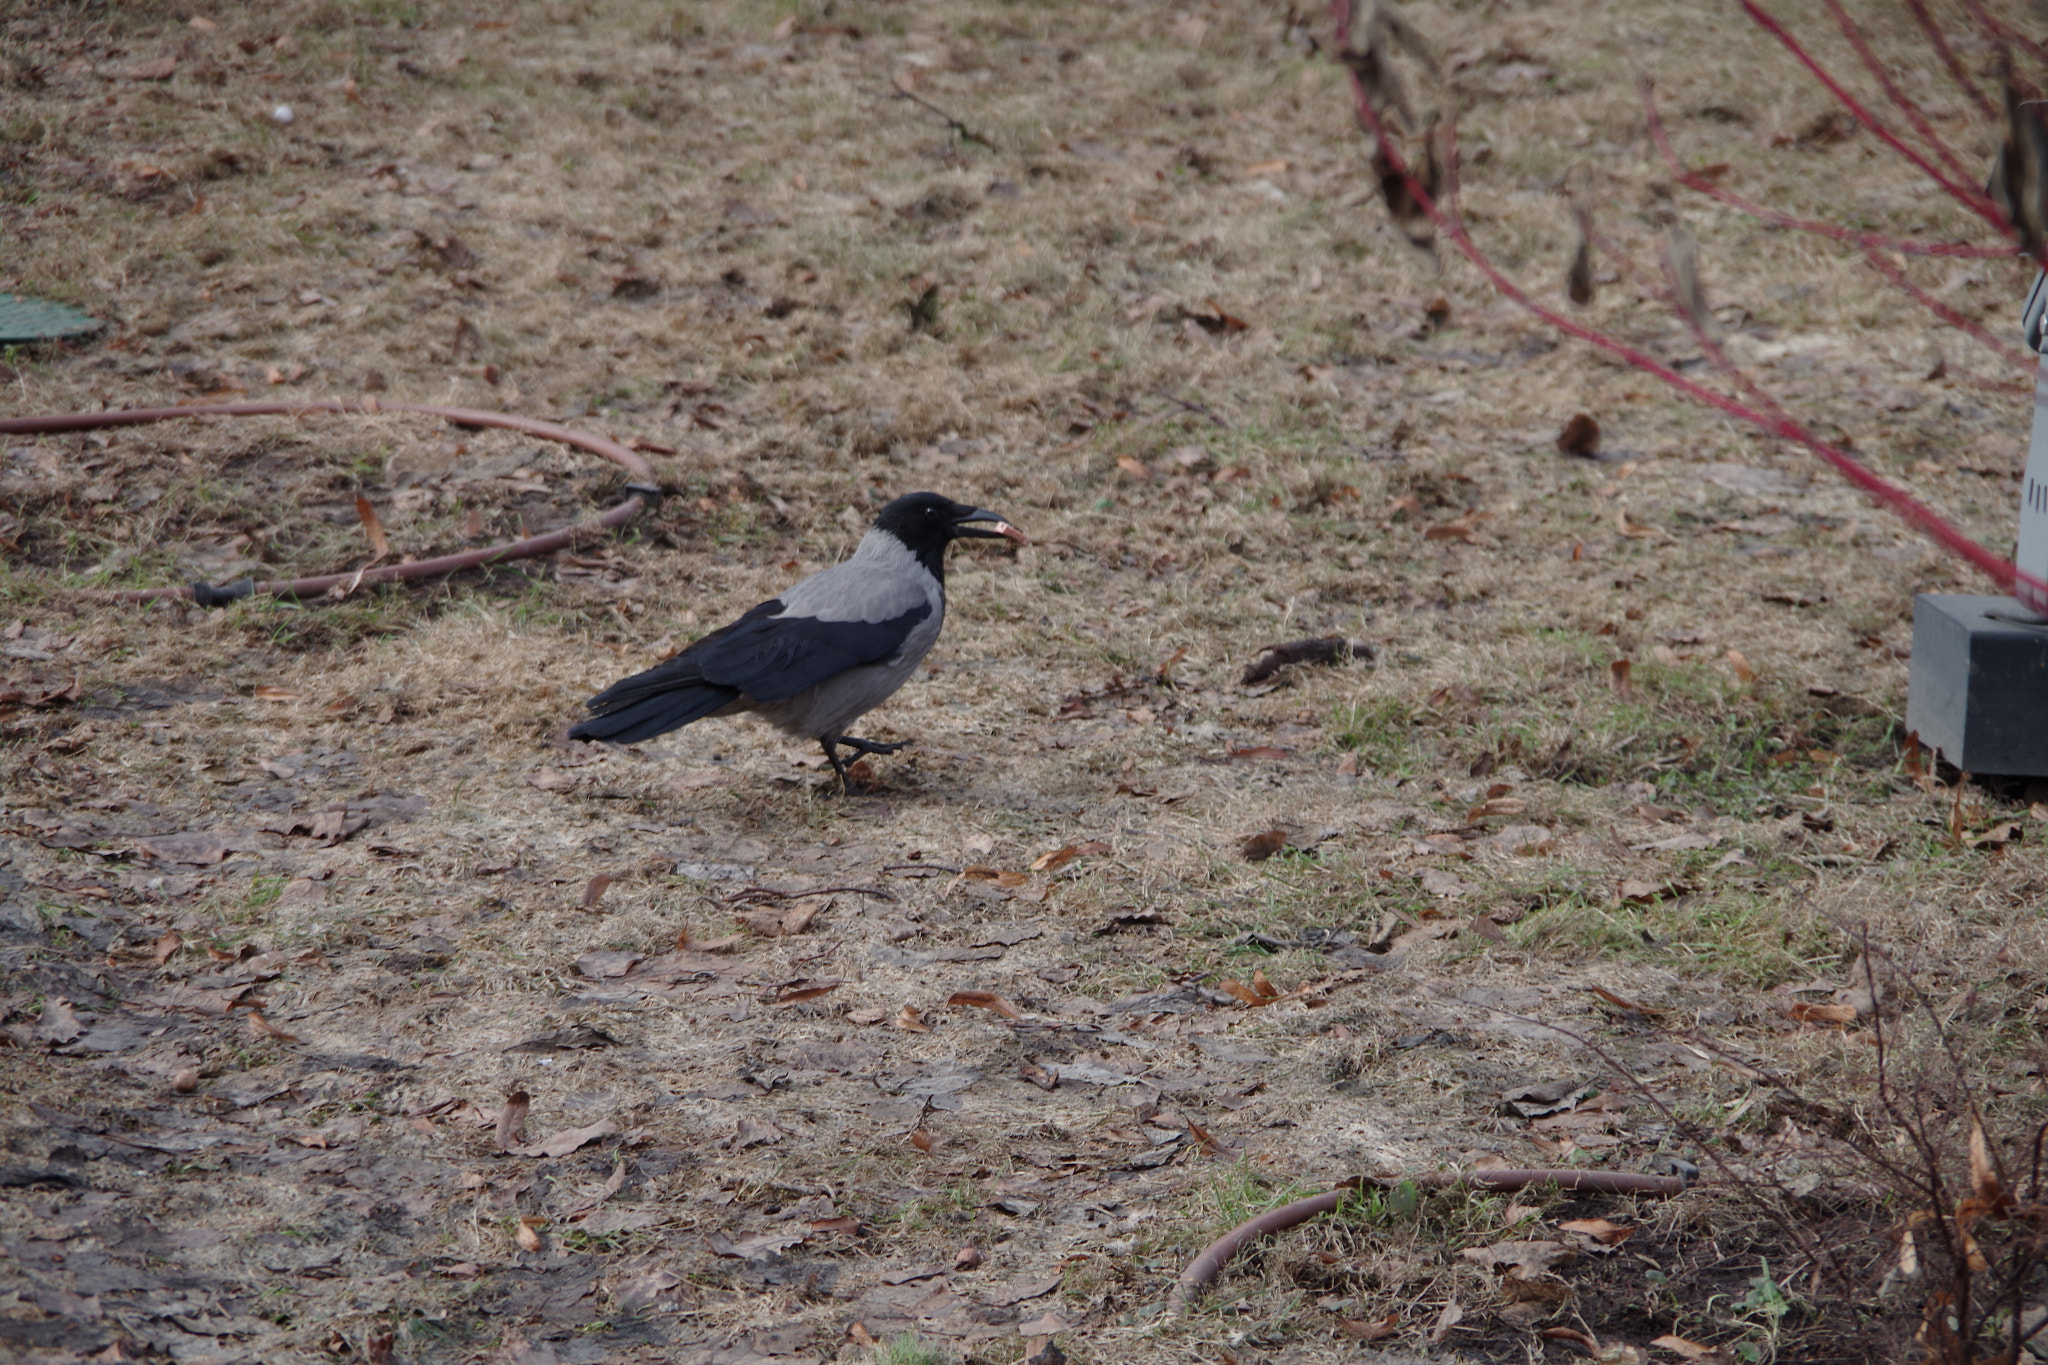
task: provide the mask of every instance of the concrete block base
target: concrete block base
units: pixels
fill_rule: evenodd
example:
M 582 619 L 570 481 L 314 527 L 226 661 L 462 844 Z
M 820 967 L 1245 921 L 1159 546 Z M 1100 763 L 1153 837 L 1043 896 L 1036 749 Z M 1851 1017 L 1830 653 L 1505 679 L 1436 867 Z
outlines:
M 1926 594 L 1916 597 L 1906 725 L 1924 745 L 1964 772 L 1983 775 L 2048 777 L 2048 622 L 2010 597 Z

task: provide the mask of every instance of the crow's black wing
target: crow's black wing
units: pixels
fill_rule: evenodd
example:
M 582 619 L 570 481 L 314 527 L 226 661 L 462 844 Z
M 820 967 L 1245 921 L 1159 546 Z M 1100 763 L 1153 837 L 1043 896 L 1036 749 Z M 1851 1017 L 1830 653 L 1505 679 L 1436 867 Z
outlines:
M 923 601 L 909 611 L 882 621 L 838 621 L 799 616 L 749 616 L 686 650 L 703 682 L 737 690 L 758 701 L 771 703 L 787 699 L 855 667 L 884 660 L 901 649 L 914 628 L 932 614 L 931 604 Z

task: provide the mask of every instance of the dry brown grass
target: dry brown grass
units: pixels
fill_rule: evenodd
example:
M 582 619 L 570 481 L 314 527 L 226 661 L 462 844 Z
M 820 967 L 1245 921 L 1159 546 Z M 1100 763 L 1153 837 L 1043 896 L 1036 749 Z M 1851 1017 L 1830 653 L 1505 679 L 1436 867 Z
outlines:
M 562 523 L 606 502 L 613 475 L 507 435 L 448 433 L 402 419 L 206 422 L 6 445 L 8 686 L 80 680 L 85 700 L 7 718 L 7 1145 L 30 1165 L 83 1152 L 91 1191 L 35 1189 L 0 1209 L 20 1277 L 0 1337 L 55 1358 L 122 1339 L 141 1349 L 275 1360 L 355 1351 L 386 1330 L 409 1359 L 665 1359 L 799 1323 L 757 1350 L 864 1359 L 849 1323 L 1015 1361 L 1018 1323 L 1056 1310 L 1075 1360 L 1345 1359 L 1341 1322 L 1400 1314 L 1409 1347 L 1460 1304 L 1444 1347 L 1517 1360 L 1543 1348 L 1462 1249 L 1509 1235 L 1503 1202 L 1432 1200 L 1424 1214 L 1306 1229 L 1245 1261 L 1185 1323 L 1158 1323 L 1165 1287 L 1192 1250 L 1264 1201 L 1356 1174 L 1429 1170 L 1489 1151 L 1534 1164 L 1560 1134 L 1500 1114 L 1502 1090 L 1602 1068 L 1531 1017 L 1590 1032 L 1680 1117 L 1633 1108 L 1571 1158 L 1637 1169 L 1658 1151 L 1781 1143 L 1783 1113 L 1590 989 L 1596 986 L 1851 1105 L 1872 1079 L 1859 1033 L 1790 1024 L 1775 987 L 1849 984 L 1864 925 L 1969 1032 L 2006 1114 L 2031 1112 L 2043 870 L 2037 824 L 1996 852 L 1950 847 L 1948 793 L 1919 790 L 1897 762 L 1912 592 L 1973 589 L 1954 568 L 1820 470 L 1567 344 L 1400 242 L 1370 191 L 1339 75 L 1262 6 L 529 4 L 325 3 L 187 18 L 171 6 L 20 5 L 0 19 L 0 287 L 72 300 L 112 322 L 102 344 L 6 358 L 9 413 L 168 403 L 198 393 L 356 394 L 511 408 L 665 446 L 661 511 L 592 557 L 334 603 L 105 608 L 75 588 L 334 570 L 366 559 L 352 499 L 374 500 L 400 554 Z M 1559 178 L 1590 166 L 1608 231 L 1646 261 L 1674 217 L 1695 230 L 1731 351 L 1878 466 L 1994 545 L 2010 537 L 2026 392 L 1839 253 L 1672 194 L 1642 137 L 1630 71 L 1653 66 L 1681 149 L 1773 205 L 1934 237 L 1969 227 L 1868 143 L 1773 149 L 1824 111 L 1821 95 L 1735 18 L 1657 4 L 1537 10 L 1413 6 L 1439 51 L 1462 54 L 1469 213 L 1496 257 L 1556 296 L 1571 247 Z M 844 802 L 779 738 L 723 722 L 618 755 L 562 748 L 584 695 L 846 552 L 880 499 L 926 485 L 1006 511 L 1037 544 L 954 559 L 951 622 L 930 669 L 872 722 L 916 747 L 875 765 L 887 793 Z M 1706 1191 L 1640 1218 L 1675 1293 L 1603 1261 L 1559 1313 L 1638 1346 L 1666 1330 L 1817 1360 L 1861 1351 L 1839 1316 L 1794 1317 L 1772 1340 L 1729 1310 L 1764 1255 L 1797 1259 L 1742 1203 Z M 728 933 L 744 886 L 840 891 L 803 935 L 749 941 L 673 987 L 579 972 L 578 958 Z M 1263 971 L 1287 992 L 1360 959 L 1239 939 L 1392 935 L 1405 921 L 1466 932 L 1409 940 L 1315 1007 L 1109 1011 L 1109 1001 Z M 167 867 L 131 856 L 136 836 L 254 827 L 380 792 L 426 799 L 338 844 L 254 833 L 218 867 Z M 58 1295 L 70 1265 L 172 1266 L 228 1334 L 196 1337 L 135 1293 L 107 1287 L 100 1318 Z M 292 954 L 262 986 L 263 1016 L 294 1040 L 151 1004 L 175 983 L 234 982 L 241 945 Z M 1335 631 L 1371 642 L 1375 660 L 1240 688 L 1243 662 L 1273 640 Z M 495 1155 L 486 1120 L 523 1087 L 540 1136 L 610 1118 L 622 1132 L 557 1161 Z M 2026 281 L 2016 266 L 1917 266 L 1917 279 L 2007 332 Z M 1664 356 L 1693 353 L 1662 304 L 1615 281 L 1589 316 Z M 789 1226 L 788 1212 L 862 1220 L 752 1266 L 705 1243 Z M 988 1258 L 927 1302 L 881 1279 L 970 1242 Z M 917 867 L 1006 869 L 1087 839 L 1111 848 L 1008 888 Z M 1185 1115 L 1245 1156 L 1134 1164 Z M 1309 855 L 1244 863 L 1238 841 L 1269 827 L 1334 834 Z M 1797 1208 L 1869 1235 L 1895 1212 L 1828 1189 Z M 29 1101 L 123 1132 L 200 1134 L 174 1153 L 61 1129 Z M 1572 412 L 1598 415 L 1610 460 L 1568 460 L 1551 442 Z M 1143 1083 L 1037 1089 L 1024 1066 L 1106 1065 Z M 617 1159 L 630 1168 L 612 1233 L 575 1232 Z M 35 1033 L 49 999 L 68 998 L 107 1048 Z M 540 1054 L 503 1049 L 580 1023 L 618 1046 Z M 921 1122 L 916 1082 L 965 1068 L 981 1076 Z M 924 961 L 1023 922 L 1043 930 L 996 955 Z M 898 75 L 994 146 L 966 142 L 892 90 Z M 1000 992 L 1029 1022 L 946 1004 L 959 989 Z M 990 1287 L 1058 1274 L 1062 1287 L 1010 1306 Z M 1972 832 L 2025 810 L 1972 790 Z M 518 1215 L 551 1218 L 538 1253 L 515 1245 Z M 936 283 L 937 326 L 912 330 L 909 305 Z M 134 1240 L 143 1224 L 204 1232 L 175 1246 Z M 1471 543 L 1422 531 L 1482 510 Z M 1616 1206 L 1531 1199 L 1546 1220 Z M 1496 783 L 1525 810 L 1473 818 Z M 777 1006 L 790 983 L 823 979 L 831 994 Z M 189 946 L 157 967 L 148 946 L 171 929 Z M 178 53 L 170 80 L 128 74 Z

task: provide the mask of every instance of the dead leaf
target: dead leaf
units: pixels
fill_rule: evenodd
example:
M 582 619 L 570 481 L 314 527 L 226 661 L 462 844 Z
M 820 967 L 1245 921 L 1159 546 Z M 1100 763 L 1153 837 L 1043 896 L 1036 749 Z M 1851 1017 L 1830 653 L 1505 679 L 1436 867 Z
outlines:
M 1636 1229 L 1632 1226 L 1620 1225 L 1603 1218 L 1587 1218 L 1562 1221 L 1557 1225 L 1561 1230 L 1585 1235 L 1604 1245 L 1618 1245 L 1629 1238 Z
M 1620 1009 L 1647 1016 L 1661 1013 L 1658 1010 L 1642 1005 L 1596 985 L 1589 987 L 1597 996 Z
M 598 951 L 584 954 L 577 959 L 575 964 L 579 973 L 593 979 L 602 979 L 624 977 L 639 963 L 644 960 L 643 955 L 624 951 Z
M 526 777 L 527 782 L 540 790 L 557 793 L 567 792 L 576 786 L 579 780 L 577 776 L 562 772 L 552 767 L 544 766 Z
M 386 559 L 390 552 L 389 542 L 374 507 L 365 496 L 358 495 L 356 499 L 356 510 L 374 554 L 369 565 L 374 565 Z
M 1365 1320 L 1339 1319 L 1338 1328 L 1345 1337 L 1360 1341 L 1378 1341 L 1394 1335 L 1400 1330 L 1400 1315 L 1396 1312 L 1376 1320 Z
M 1616 659 L 1609 665 L 1610 681 L 1613 690 L 1624 701 L 1633 701 L 1633 690 L 1631 680 L 1632 664 L 1629 659 Z
M 581 909 L 588 911 L 593 909 L 614 880 L 606 874 L 599 874 L 592 877 L 586 885 L 581 901 Z
M 1475 823 L 1480 819 L 1523 815 L 1529 810 L 1526 799 L 1504 796 L 1494 796 L 1468 811 L 1468 822 Z
M 162 966 L 184 946 L 183 938 L 174 930 L 168 930 L 154 941 L 151 955 L 153 963 L 158 966 Z
M 1281 829 L 1271 829 L 1260 833 L 1246 837 L 1240 844 L 1240 853 L 1245 860 L 1255 862 L 1267 860 L 1287 847 L 1288 837 Z
M 776 996 L 773 1002 L 777 1007 L 801 1003 L 819 998 L 838 988 L 841 982 L 831 981 L 807 985 L 788 990 Z
M 1290 750 L 1275 745 L 1260 745 L 1244 747 L 1231 747 L 1228 751 L 1228 756 L 1234 761 L 1282 760 L 1290 756 Z
M 530 1105 L 530 1095 L 523 1090 L 514 1092 L 507 1097 L 496 1124 L 496 1140 L 500 1149 L 510 1152 L 521 1151 L 523 1128 Z
M 929 1155 L 932 1149 L 933 1143 L 932 1135 L 926 1130 L 921 1128 L 914 1131 L 908 1136 L 907 1141 L 923 1154 Z
M 61 1045 L 70 1042 L 84 1033 L 84 1029 L 75 1016 L 68 1000 L 54 996 L 47 998 L 33 1035 L 40 1040 Z
M 1448 871 L 1432 867 L 1424 867 L 1418 875 L 1422 888 L 1432 895 L 1443 898 L 1455 898 L 1473 890 L 1472 885 Z
M 178 834 L 137 839 L 134 844 L 138 850 L 160 861 L 195 866 L 211 866 L 220 862 L 232 851 L 238 851 L 245 842 L 253 849 L 256 845 L 242 836 L 229 836 L 208 832 L 189 832 Z
M 1656 538 L 1663 537 L 1667 534 L 1662 528 L 1634 521 L 1629 515 L 1626 509 L 1617 509 L 1615 521 L 1617 531 L 1626 538 Z
M 534 1253 L 541 1251 L 543 1244 L 537 1228 L 545 1225 L 547 1220 L 529 1215 L 519 1217 L 515 1240 L 521 1250 Z
M 988 991 L 957 991 L 947 1001 L 948 1005 L 965 1006 L 989 1010 L 1011 1020 L 1019 1020 L 1024 1016 L 1001 996 Z
M 1440 1344 L 1454 1327 L 1461 1321 L 1464 1315 L 1462 1307 L 1456 1298 L 1452 1298 L 1445 1306 L 1430 1330 L 1429 1339 L 1432 1344 Z
M 759 1233 L 734 1241 L 717 1232 L 708 1233 L 705 1239 L 707 1247 L 717 1256 L 745 1260 L 781 1252 L 804 1241 L 808 1231 L 779 1231 Z
M 1227 979 L 1218 983 L 1218 988 L 1236 998 L 1248 1006 L 1255 1007 L 1268 1003 L 1251 988 L 1233 979 Z
M 258 685 L 252 692 L 253 697 L 258 700 L 278 702 L 288 702 L 304 700 L 303 694 L 270 685 Z
M 737 1122 L 731 1144 L 735 1150 L 744 1150 L 753 1146 L 778 1144 L 789 1136 L 788 1132 L 774 1123 L 743 1116 Z
M 929 1026 L 924 1023 L 921 1013 L 913 1007 L 907 1004 L 900 1009 L 894 1020 L 895 1026 L 906 1031 L 921 1033 L 927 1033 L 931 1031 Z
M 1504 1295 L 1515 1303 L 1564 1303 L 1576 1296 L 1573 1287 L 1556 1276 L 1528 1276 L 1519 1269 L 1510 1267 L 1498 1283 Z
M 1055 871 L 1078 857 L 1095 854 L 1106 854 L 1112 852 L 1112 847 L 1107 843 L 1091 840 L 1049 851 L 1041 855 L 1030 864 L 1031 871 Z
M 1597 1339 L 1579 1330 L 1567 1327 L 1552 1327 L 1541 1330 L 1538 1336 L 1545 1339 L 1569 1341 L 1585 1350 L 1588 1354 L 1597 1358 L 1601 1352 Z
M 1745 686 L 1754 682 L 1757 676 L 1756 671 L 1742 653 L 1732 648 L 1726 652 L 1726 659 L 1739 682 Z
M 1985 1131 L 1980 1117 L 1974 1116 L 1969 1141 L 1969 1161 L 1974 1198 L 1988 1209 L 1998 1206 L 2004 1198 L 2003 1187 L 1990 1151 Z
M 1131 455 L 1122 455 L 1117 458 L 1116 463 L 1120 470 L 1134 479 L 1145 481 L 1152 477 L 1151 470 L 1141 461 Z
M 692 938 L 687 928 L 678 932 L 676 948 L 680 952 L 711 953 L 728 951 L 744 942 L 747 937 L 743 934 L 733 934 L 710 940 L 697 940 Z
M 1579 1258 L 1577 1249 L 1567 1244 L 1549 1240 L 1512 1240 L 1481 1248 L 1467 1248 L 1460 1253 L 1462 1257 L 1489 1269 L 1504 1271 L 1511 1267 L 1518 1269 L 1527 1277 L 1543 1275 L 1559 1265 L 1569 1265 Z
M 1855 1021 L 1856 1013 L 1854 1006 L 1846 1003 L 1790 1002 L 1784 1008 L 1784 1016 L 1796 1022 L 1846 1025 Z
M 1070 845 L 1040 855 L 1029 864 L 1031 871 L 1056 871 L 1080 855 L 1078 847 Z
M 125 75 L 128 80 L 153 82 L 170 80 L 177 70 L 178 58 L 174 55 L 168 55 L 130 69 Z
M 1024 873 L 979 865 L 964 868 L 960 876 L 970 881 L 989 882 L 1008 888 L 1020 887 L 1028 884 L 1030 878 Z
M 735 919 L 750 932 L 761 937 L 798 936 L 808 929 L 821 911 L 821 907 L 813 904 L 770 907 L 737 915 Z
M 263 1017 L 260 1011 L 252 1009 L 248 1012 L 247 1021 L 249 1029 L 258 1036 L 272 1039 L 283 1042 L 298 1042 L 297 1037 L 276 1027 Z
M 1566 423 L 1556 440 L 1557 450 L 1568 455 L 1589 458 L 1596 456 L 1600 447 L 1602 433 L 1597 421 L 1588 414 L 1582 412 L 1574 415 Z
M 1228 1160 L 1235 1160 L 1241 1153 L 1221 1141 L 1195 1121 L 1183 1114 L 1182 1121 L 1189 1133 L 1199 1145 L 1205 1154 L 1217 1159 Z
M 1736 1357 L 1723 1348 L 1701 1344 L 1672 1334 L 1666 1334 L 1650 1341 L 1649 1346 L 1674 1352 L 1688 1361 L 1697 1362 L 1701 1365 L 1737 1365 Z

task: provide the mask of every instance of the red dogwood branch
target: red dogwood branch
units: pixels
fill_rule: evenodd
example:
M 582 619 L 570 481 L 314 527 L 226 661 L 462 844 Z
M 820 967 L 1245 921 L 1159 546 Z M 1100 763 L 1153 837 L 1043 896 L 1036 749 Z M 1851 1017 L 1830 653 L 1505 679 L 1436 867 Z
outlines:
M 1999 117 L 1996 109 L 1971 78 L 1956 55 L 1946 35 L 1927 8 L 1924 0 L 1904 0 L 1907 7 L 1943 63 L 1951 78 L 1970 100 L 1986 122 L 1995 123 Z
M 1856 230 L 1819 220 L 1800 218 L 1740 197 L 1683 166 L 1672 146 L 1654 103 L 1654 89 L 1646 79 L 1641 86 L 1649 133 L 1675 178 L 1691 189 L 1768 224 L 1785 229 L 1810 233 L 1867 249 L 1889 250 L 1910 255 L 1972 259 L 2011 259 L 2016 253 L 2010 245 L 1991 246 L 1957 242 L 1927 243 Z
M 1357 117 L 1365 131 L 1373 137 L 1387 166 L 1404 181 L 1407 191 L 1444 237 L 1489 281 L 1498 293 L 1566 335 L 1588 343 L 1683 394 L 1765 432 L 1803 445 L 1907 522 L 1990 578 L 2002 590 L 2010 592 L 2020 577 L 2015 565 L 1969 538 L 1905 490 L 1882 478 L 1845 452 L 1821 439 L 1782 410 L 1769 414 L 1707 389 L 1637 348 L 1569 318 L 1531 298 L 1472 241 L 1461 221 L 1447 214 L 1425 188 L 1390 137 L 1355 68 L 1347 68 Z M 1348 47 L 1351 13 L 1350 0 L 1332 0 L 1338 47 Z M 2048 591 L 2048 582 L 2025 579 L 2036 591 Z
M 1864 67 L 1878 83 L 1887 100 L 1903 114 L 1923 143 L 1941 160 L 1949 175 L 1958 181 L 1967 181 L 1971 176 L 1917 104 L 1901 90 L 1873 51 L 1864 35 L 1839 0 L 1823 0 Z
M 1983 218 L 2005 236 L 2012 236 L 2012 225 L 1983 192 L 1972 185 L 1952 179 L 1945 175 L 1900 139 L 1845 88 L 1784 27 L 1753 0 L 1738 0 L 1754 22 L 1775 38 L 1868 130 L 1930 178 L 1960 204 Z

